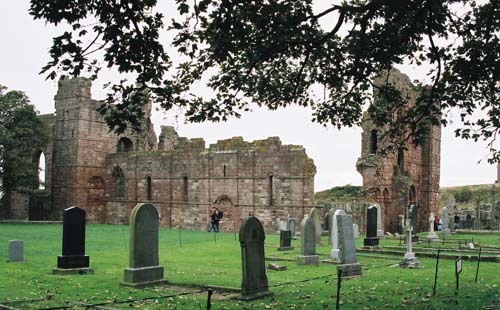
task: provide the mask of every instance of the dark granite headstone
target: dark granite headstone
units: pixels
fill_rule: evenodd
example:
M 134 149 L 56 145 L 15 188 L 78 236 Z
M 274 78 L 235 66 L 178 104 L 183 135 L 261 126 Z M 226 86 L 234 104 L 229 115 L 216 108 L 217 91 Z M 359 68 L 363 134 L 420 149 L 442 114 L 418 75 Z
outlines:
M 281 230 L 280 233 L 280 246 L 277 251 L 281 251 L 292 250 L 293 248 L 291 245 L 291 231 L 289 230 Z
M 53 268 L 53 274 L 58 274 L 87 273 L 92 271 L 89 267 L 89 256 L 85 255 L 85 237 L 86 215 L 85 210 L 73 206 L 64 210 L 63 213 L 63 226 L 62 249 L 62 255 L 57 258 L 57 268 Z
M 242 262 L 242 280 L 241 293 L 243 299 L 252 299 L 271 294 L 268 290 L 268 281 L 265 266 L 265 260 L 264 245 L 265 235 L 263 227 L 260 221 L 255 216 L 251 216 L 244 219 L 240 227 L 239 238 L 241 248 Z
M 132 210 L 130 222 L 129 253 L 129 267 L 124 269 L 124 278 L 123 285 L 137 287 L 141 287 L 158 284 L 164 282 L 163 278 L 164 272 L 163 267 L 159 265 L 158 251 L 159 217 L 157 209 L 151 204 L 147 203 L 139 204 Z
M 377 208 L 374 206 L 372 206 L 367 209 L 367 216 L 366 233 L 366 237 L 364 240 L 364 246 L 378 246 L 379 242 L 379 238 L 377 236 Z

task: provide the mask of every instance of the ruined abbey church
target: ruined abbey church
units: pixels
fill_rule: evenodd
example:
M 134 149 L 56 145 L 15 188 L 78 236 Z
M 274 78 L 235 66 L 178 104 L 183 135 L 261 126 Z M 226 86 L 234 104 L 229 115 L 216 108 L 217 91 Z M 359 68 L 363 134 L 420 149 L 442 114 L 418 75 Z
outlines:
M 262 220 L 266 229 L 271 231 L 279 218 L 295 217 L 300 220 L 313 203 L 315 166 L 303 147 L 294 145 L 283 145 L 277 137 L 246 143 L 240 136 L 220 141 L 207 147 L 203 139 L 190 139 L 179 137 L 172 127 L 162 127 L 158 140 L 149 117 L 142 132 L 138 134 L 127 133 L 119 136 L 108 132 L 108 128 L 103 118 L 96 110 L 100 103 L 91 98 L 91 82 L 84 78 L 69 79 L 64 77 L 60 80 L 55 98 L 55 114 L 41 115 L 51 134 L 48 145 L 43 150 L 35 150 L 35 158 L 43 153 L 45 157 L 45 190 L 37 193 L 16 192 L 9 194 L 9 210 L 3 210 L 4 217 L 15 219 L 43 220 L 61 218 L 62 210 L 74 205 L 86 210 L 88 223 L 127 223 L 132 209 L 138 202 L 151 202 L 159 209 L 161 225 L 165 227 L 179 227 L 187 229 L 207 229 L 211 207 L 217 207 L 225 213 L 220 228 L 225 231 L 239 230 L 240 219 L 252 212 Z M 148 106 L 145 112 L 148 117 L 151 112 Z

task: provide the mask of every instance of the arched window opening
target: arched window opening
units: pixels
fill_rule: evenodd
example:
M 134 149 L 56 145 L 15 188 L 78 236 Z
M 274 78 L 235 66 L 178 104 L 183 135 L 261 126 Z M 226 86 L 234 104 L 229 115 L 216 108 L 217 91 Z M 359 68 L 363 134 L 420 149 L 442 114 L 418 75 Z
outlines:
M 188 202 L 188 177 L 186 176 L 183 177 L 182 192 L 182 199 L 184 202 Z
M 223 176 L 226 177 L 226 165 L 224 165 L 223 168 Z
M 271 206 L 273 206 L 273 176 L 271 173 L 269 176 L 269 188 L 268 188 L 269 204 Z
M 123 137 L 121 138 L 120 138 L 117 144 L 117 152 L 121 153 L 122 152 L 129 152 L 133 151 L 133 143 L 129 138 Z
M 151 176 L 148 176 L 146 180 L 147 186 L 146 192 L 147 196 L 147 200 L 150 201 L 152 200 L 152 183 Z
M 413 185 L 410 187 L 409 196 L 409 203 L 410 205 L 413 204 L 415 205 L 416 203 L 416 190 L 414 186 Z
M 376 129 L 372 129 L 370 133 L 370 154 L 375 154 L 377 153 L 378 145 L 378 132 Z
M 113 171 L 113 183 L 114 187 L 113 196 L 115 198 L 124 198 L 125 196 L 125 179 L 123 171 L 120 167 L 115 167 Z
M 400 170 L 403 170 L 404 168 L 404 151 L 403 149 L 399 149 L 398 152 L 397 161 L 397 165 Z
M 42 190 L 46 188 L 46 159 L 44 154 L 42 150 L 38 150 L 34 153 L 33 160 L 34 166 L 37 170 L 36 175 L 36 181 L 33 185 L 35 189 L 38 189 Z

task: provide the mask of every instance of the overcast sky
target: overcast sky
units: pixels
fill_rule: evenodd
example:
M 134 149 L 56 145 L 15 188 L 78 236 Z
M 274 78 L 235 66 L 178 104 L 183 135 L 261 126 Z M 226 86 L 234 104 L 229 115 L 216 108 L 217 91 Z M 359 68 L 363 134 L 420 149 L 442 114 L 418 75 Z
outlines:
M 191 138 L 198 137 L 204 138 L 207 144 L 234 136 L 242 136 L 247 140 L 264 139 L 270 136 L 279 136 L 283 144 L 299 144 L 304 146 L 309 157 L 313 158 L 317 169 L 315 180 L 316 191 L 347 184 L 361 185 L 362 180 L 355 168 L 356 159 L 360 156 L 361 138 L 361 128 L 345 128 L 340 131 L 333 128 L 326 128 L 311 121 L 311 113 L 303 108 L 288 108 L 272 112 L 264 109 L 256 109 L 243 115 L 241 119 L 234 119 L 224 123 L 186 124 L 173 113 L 165 114 L 154 111 L 153 120 L 158 135 L 160 125 L 174 126 L 180 135 Z M 55 112 L 53 98 L 57 89 L 57 81 L 45 81 L 44 76 L 39 75 L 40 68 L 47 63 L 49 50 L 53 36 L 59 34 L 61 30 L 38 21 L 33 21 L 28 12 L 29 0 L 17 0 L 15 1 L 0 1 L 0 29 L 1 37 L 0 60 L 0 85 L 6 86 L 10 89 L 23 90 L 30 97 L 32 102 L 42 114 Z M 485 143 L 475 143 L 454 138 L 453 126 L 442 129 L 441 178 L 441 186 L 448 186 L 492 183 L 496 178 L 496 168 L 486 163 L 487 152 Z M 104 78 L 95 82 L 92 89 L 93 96 L 96 100 L 103 98 L 102 84 L 108 79 L 120 79 L 115 75 L 106 72 Z M 424 79 L 424 72 L 412 67 L 402 67 L 401 70 L 413 79 Z

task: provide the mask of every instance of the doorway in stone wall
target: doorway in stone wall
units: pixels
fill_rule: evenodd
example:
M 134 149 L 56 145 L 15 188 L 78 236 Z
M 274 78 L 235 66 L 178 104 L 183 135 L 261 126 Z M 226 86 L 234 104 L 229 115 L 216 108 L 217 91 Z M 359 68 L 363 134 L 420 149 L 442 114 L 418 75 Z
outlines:
M 220 231 L 224 232 L 228 232 L 239 231 L 240 219 L 241 216 L 238 208 L 234 206 L 231 200 L 228 196 L 224 195 L 215 200 L 215 206 L 218 210 L 223 212 L 223 217 L 219 223 L 219 227 Z
M 87 197 L 87 209 L 88 207 L 87 216 L 89 222 L 98 223 L 106 223 L 106 216 L 105 193 L 104 180 L 99 176 L 93 176 L 88 180 L 88 184 L 87 189 L 88 190 Z

